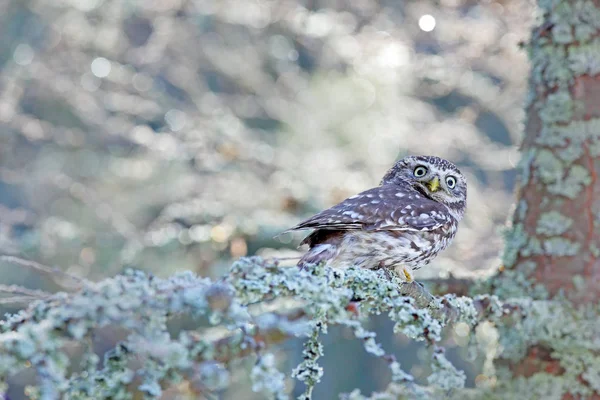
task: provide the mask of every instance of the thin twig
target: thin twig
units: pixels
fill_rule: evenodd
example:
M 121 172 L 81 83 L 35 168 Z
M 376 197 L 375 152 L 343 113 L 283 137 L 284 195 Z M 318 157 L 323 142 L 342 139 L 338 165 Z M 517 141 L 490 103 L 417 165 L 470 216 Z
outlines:
M 24 259 L 14 256 L 4 255 L 0 255 L 0 262 L 5 262 L 14 264 L 33 269 L 47 274 L 55 278 L 58 274 L 62 277 L 67 278 L 76 282 L 81 286 L 84 286 L 88 284 L 87 280 L 68 273 L 60 269 L 55 267 L 51 267 L 34 261 Z
M 36 297 L 26 296 L 11 296 L 13 297 L 0 298 L 0 305 L 13 304 L 28 304 L 32 302 L 33 301 L 38 300 L 40 299 Z
M 42 299 L 46 298 L 52 294 L 42 290 L 35 289 L 31 289 L 18 285 L 8 285 L 0 284 L 0 292 L 12 294 L 28 296 Z

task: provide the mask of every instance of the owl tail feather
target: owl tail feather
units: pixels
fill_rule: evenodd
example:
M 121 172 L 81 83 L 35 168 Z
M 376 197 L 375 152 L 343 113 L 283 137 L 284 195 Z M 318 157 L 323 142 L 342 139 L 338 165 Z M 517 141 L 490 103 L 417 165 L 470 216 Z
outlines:
M 330 244 L 318 244 L 310 249 L 307 253 L 302 256 L 298 263 L 298 267 L 302 269 L 306 268 L 307 265 L 311 264 L 315 265 L 324 262 L 326 263 L 334 258 L 337 254 L 337 246 Z

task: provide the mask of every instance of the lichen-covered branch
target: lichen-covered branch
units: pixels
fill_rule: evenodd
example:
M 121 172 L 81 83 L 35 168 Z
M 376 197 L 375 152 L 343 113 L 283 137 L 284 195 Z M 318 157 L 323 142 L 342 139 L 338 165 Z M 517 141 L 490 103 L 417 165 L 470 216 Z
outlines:
M 302 399 L 309 399 L 322 374 L 318 360 L 325 350 L 319 340 L 331 325 L 347 326 L 367 352 L 383 359 L 390 368 L 393 378 L 385 394 L 402 392 L 405 398 L 429 398 L 464 387 L 465 376 L 445 358 L 443 348 L 439 347 L 443 328 L 450 323 L 462 322 L 474 329 L 484 320 L 519 325 L 520 331 L 527 330 L 527 335 L 506 338 L 507 354 L 522 354 L 530 343 L 561 338 L 536 334 L 536 323 L 565 312 L 560 303 L 545 301 L 537 302 L 518 300 L 502 303 L 495 296 L 459 297 L 450 294 L 438 298 L 431 295 L 419 284 L 404 284 L 375 271 L 353 268 L 342 270 L 317 265 L 303 271 L 256 258 L 243 258 L 234 264 L 226 278 L 216 282 L 184 272 L 164 280 L 135 270 L 98 283 L 87 283 L 85 287 L 74 293 L 59 293 L 38 301 L 0 323 L 0 377 L 5 388 L 10 376 L 17 371 L 28 368 L 35 372 L 36 381 L 28 393 L 33 398 L 53 399 L 65 396 L 74 399 L 129 398 L 132 392 L 139 392 L 148 398 L 156 398 L 183 380 L 198 394 L 218 391 L 228 385 L 232 360 L 253 355 L 257 361 L 250 374 L 254 389 L 269 398 L 284 399 L 290 397 L 283 382 L 285 374 L 293 375 L 307 387 Z M 427 387 L 417 385 L 409 374 L 403 371 L 393 354 L 381 347 L 374 333 L 365 328 L 363 322 L 371 314 L 387 314 L 394 323 L 394 331 L 432 346 L 432 372 Z M 292 371 L 279 371 L 268 347 L 293 337 L 306 337 L 303 361 Z M 123 328 L 129 334 L 101 359 L 88 344 L 95 331 L 108 325 Z M 212 326 L 199 326 L 170 336 L 166 323 L 174 315 L 205 316 Z M 79 365 L 73 365 L 66 349 L 77 342 L 83 353 Z M 357 391 L 347 398 L 363 398 Z
M 0 322 L 0 376 L 4 385 L 14 372 L 27 368 L 35 371 L 37 382 L 28 393 L 33 397 L 49 399 L 67 395 L 71 398 L 126 398 L 132 390 L 141 391 L 146 397 L 159 397 L 164 389 L 183 379 L 195 383 L 199 390 L 215 391 L 227 385 L 230 362 L 237 358 L 256 354 L 258 361 L 252 372 L 255 389 L 275 398 L 286 398 L 281 372 L 277 371 L 267 346 L 292 337 L 307 337 L 304 360 L 292 373 L 306 385 L 305 399 L 311 397 L 312 387 L 319 382 L 321 371 L 317 361 L 323 350 L 318 338 L 332 325 L 348 326 L 367 351 L 386 360 L 394 377 L 394 383 L 416 388 L 410 376 L 401 370 L 394 357 L 378 344 L 374 333 L 365 329 L 362 322 L 367 315 L 386 313 L 395 323 L 394 331 L 433 345 L 440 341 L 443 327 L 450 321 L 463 321 L 472 325 L 492 307 L 476 300 L 448 295 L 439 299 L 430 295 L 419 285 L 403 285 L 386 279 L 377 272 L 354 269 L 342 270 L 319 266 L 303 271 L 254 258 L 246 258 L 235 263 L 226 279 L 216 282 L 185 272 L 164 280 L 136 271 L 97 283 L 89 283 L 75 293 L 59 293 L 33 303 L 26 309 Z M 128 336 L 101 359 L 87 344 L 95 331 L 103 326 L 117 326 L 127 330 Z M 464 376 L 443 363 L 438 349 L 432 360 L 436 372 L 432 377 L 430 391 L 464 385 Z M 205 315 L 214 326 L 185 330 L 174 338 L 166 331 L 169 317 L 182 314 L 192 316 Z M 78 342 L 84 354 L 80 366 L 73 366 L 65 348 Z M 272 306 L 288 297 L 295 306 L 287 309 Z

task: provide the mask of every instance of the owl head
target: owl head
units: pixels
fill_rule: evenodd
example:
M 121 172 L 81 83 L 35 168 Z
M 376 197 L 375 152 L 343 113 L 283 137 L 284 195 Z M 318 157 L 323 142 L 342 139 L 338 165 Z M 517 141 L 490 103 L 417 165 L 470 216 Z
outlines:
M 467 187 L 466 179 L 454 164 L 441 158 L 433 156 L 407 156 L 399 161 L 386 173 L 381 182 L 382 185 L 387 184 L 410 184 L 415 189 L 426 197 L 446 205 L 453 211 L 460 211 L 461 217 L 466 205 Z

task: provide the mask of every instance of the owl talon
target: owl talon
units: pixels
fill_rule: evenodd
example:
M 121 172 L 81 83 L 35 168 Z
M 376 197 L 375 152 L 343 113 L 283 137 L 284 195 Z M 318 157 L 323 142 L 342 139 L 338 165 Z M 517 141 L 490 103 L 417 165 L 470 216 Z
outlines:
M 412 276 L 412 275 L 409 270 L 406 267 L 402 269 L 403 274 L 407 283 L 412 283 L 414 280 Z

